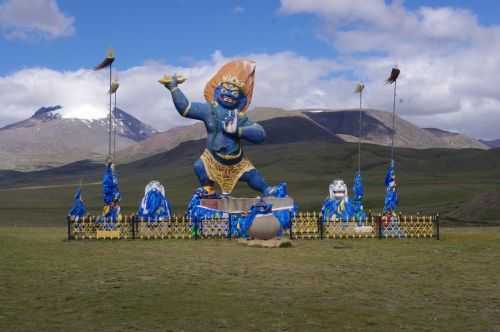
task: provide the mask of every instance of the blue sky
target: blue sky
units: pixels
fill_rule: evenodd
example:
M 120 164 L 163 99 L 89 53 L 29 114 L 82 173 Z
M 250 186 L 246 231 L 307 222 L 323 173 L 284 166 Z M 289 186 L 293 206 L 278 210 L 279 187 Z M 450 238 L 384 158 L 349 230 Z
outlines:
M 188 64 L 193 61 L 207 59 L 216 49 L 228 56 L 257 53 L 271 53 L 290 51 L 312 58 L 333 58 L 337 55 L 334 45 L 327 43 L 317 35 L 322 24 L 317 15 L 304 14 L 286 15 L 279 12 L 280 2 L 276 0 L 223 0 L 219 1 L 153 0 L 139 2 L 131 0 L 113 0 L 107 1 L 87 0 L 83 1 L 61 0 L 57 3 L 63 13 L 74 18 L 75 34 L 68 37 L 50 40 L 35 38 L 27 40 L 12 40 L 0 39 L 1 58 L 0 63 L 0 76 L 23 68 L 36 66 L 65 70 L 71 70 L 93 65 L 95 61 L 101 58 L 107 47 L 111 45 L 115 48 L 119 59 L 116 65 L 120 68 L 127 68 L 138 65 L 150 60 L 166 62 L 173 64 Z M 404 2 L 407 7 L 415 9 L 421 6 L 451 6 L 471 9 L 483 24 L 499 24 L 500 1 L 454 1 L 408 0 Z
M 205 59 L 216 50 L 220 50 L 227 56 L 255 53 L 272 53 L 288 50 L 292 50 L 300 54 L 315 57 L 332 55 L 332 48 L 316 38 L 317 18 L 309 15 L 300 15 L 292 16 L 278 14 L 279 1 L 239 1 L 229 0 L 217 1 L 217 6 L 211 1 L 184 1 L 180 0 L 164 1 L 155 0 L 145 1 L 139 7 L 137 1 L 67 1 L 59 1 L 60 9 L 66 14 L 75 17 L 75 34 L 67 38 L 52 40 L 22 40 L 12 41 L 1 39 L 0 46 L 3 51 L 0 73 L 4 73 L 28 66 L 46 66 L 59 69 L 73 69 L 91 65 L 102 56 L 107 47 L 111 45 L 115 48 L 119 59 L 117 66 L 124 68 L 142 64 L 147 60 L 167 61 L 174 64 L 184 64 L 192 61 Z
M 362 0 L 152 0 L 139 2 L 130 0 L 87 1 L 65 0 L 0 0 L 0 125 L 24 119 L 41 106 L 62 104 L 67 113 L 74 117 L 95 116 L 105 111 L 106 99 L 100 90 L 106 83 L 106 75 L 80 69 L 89 69 L 102 59 L 108 47 L 115 48 L 117 58 L 114 67 L 121 82 L 121 108 L 162 130 L 181 123 L 175 113 L 168 111 L 172 106 L 156 79 L 165 73 L 180 71 L 190 77 L 184 88 L 193 100 L 201 100 L 204 84 L 219 66 L 234 57 L 247 57 L 257 61 L 257 81 L 253 106 L 269 106 L 287 109 L 310 108 L 353 108 L 357 103 L 352 87 L 361 79 L 366 83 L 365 107 L 390 111 L 392 104 L 392 94 L 383 81 L 393 65 L 399 65 L 402 71 L 398 94 L 404 102 L 400 107 L 398 114 L 422 127 L 437 127 L 487 139 L 499 138 L 500 108 L 500 94 L 494 84 L 500 74 L 500 1 Z

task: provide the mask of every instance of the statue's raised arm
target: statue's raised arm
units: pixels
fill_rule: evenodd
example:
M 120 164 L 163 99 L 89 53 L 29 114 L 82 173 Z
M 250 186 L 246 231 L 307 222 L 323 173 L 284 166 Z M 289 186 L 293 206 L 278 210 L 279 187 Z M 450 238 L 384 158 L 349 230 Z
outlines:
M 205 103 L 191 103 L 180 89 L 179 85 L 185 82 L 186 78 L 180 75 L 176 75 L 170 76 L 166 75 L 158 81 L 159 83 L 165 86 L 171 93 L 174 104 L 177 111 L 181 116 L 193 119 L 200 120 L 204 121 L 209 111 L 209 106 Z

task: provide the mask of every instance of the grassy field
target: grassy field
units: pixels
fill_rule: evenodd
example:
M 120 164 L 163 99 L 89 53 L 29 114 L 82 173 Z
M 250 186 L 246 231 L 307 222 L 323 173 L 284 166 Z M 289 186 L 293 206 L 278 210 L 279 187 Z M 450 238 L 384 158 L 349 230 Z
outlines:
M 65 231 L 63 227 L 0 227 L 0 331 L 330 331 L 334 330 L 413 331 L 500 331 L 500 228 L 444 228 L 441 240 L 387 240 L 297 241 L 292 249 L 261 249 L 244 247 L 233 241 L 189 241 L 185 240 L 157 241 L 64 241 Z

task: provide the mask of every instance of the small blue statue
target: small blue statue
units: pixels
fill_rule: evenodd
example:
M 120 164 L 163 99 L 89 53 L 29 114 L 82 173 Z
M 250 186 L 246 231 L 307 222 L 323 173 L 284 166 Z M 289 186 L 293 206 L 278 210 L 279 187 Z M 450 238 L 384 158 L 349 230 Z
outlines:
M 349 200 L 347 186 L 343 180 L 334 180 L 329 187 L 329 196 L 325 200 L 321 212 L 323 222 L 332 221 L 337 220 L 346 222 L 350 221 L 354 214 L 354 210 L 352 205 Z
M 160 182 L 156 181 L 151 181 L 145 188 L 145 193 L 138 211 L 137 214 L 140 217 L 148 220 L 149 221 L 162 221 L 166 219 L 170 219 L 172 215 L 171 206 L 165 193 L 165 188 Z

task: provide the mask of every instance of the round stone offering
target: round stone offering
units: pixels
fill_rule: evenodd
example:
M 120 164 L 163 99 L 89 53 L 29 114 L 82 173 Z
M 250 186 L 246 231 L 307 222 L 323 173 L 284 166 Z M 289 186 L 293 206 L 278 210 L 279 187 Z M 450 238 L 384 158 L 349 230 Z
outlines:
M 248 231 L 249 237 L 260 240 L 269 240 L 277 237 L 280 230 L 281 226 L 278 220 L 274 215 L 270 214 L 264 215 L 257 215 L 252 223 L 252 224 Z

